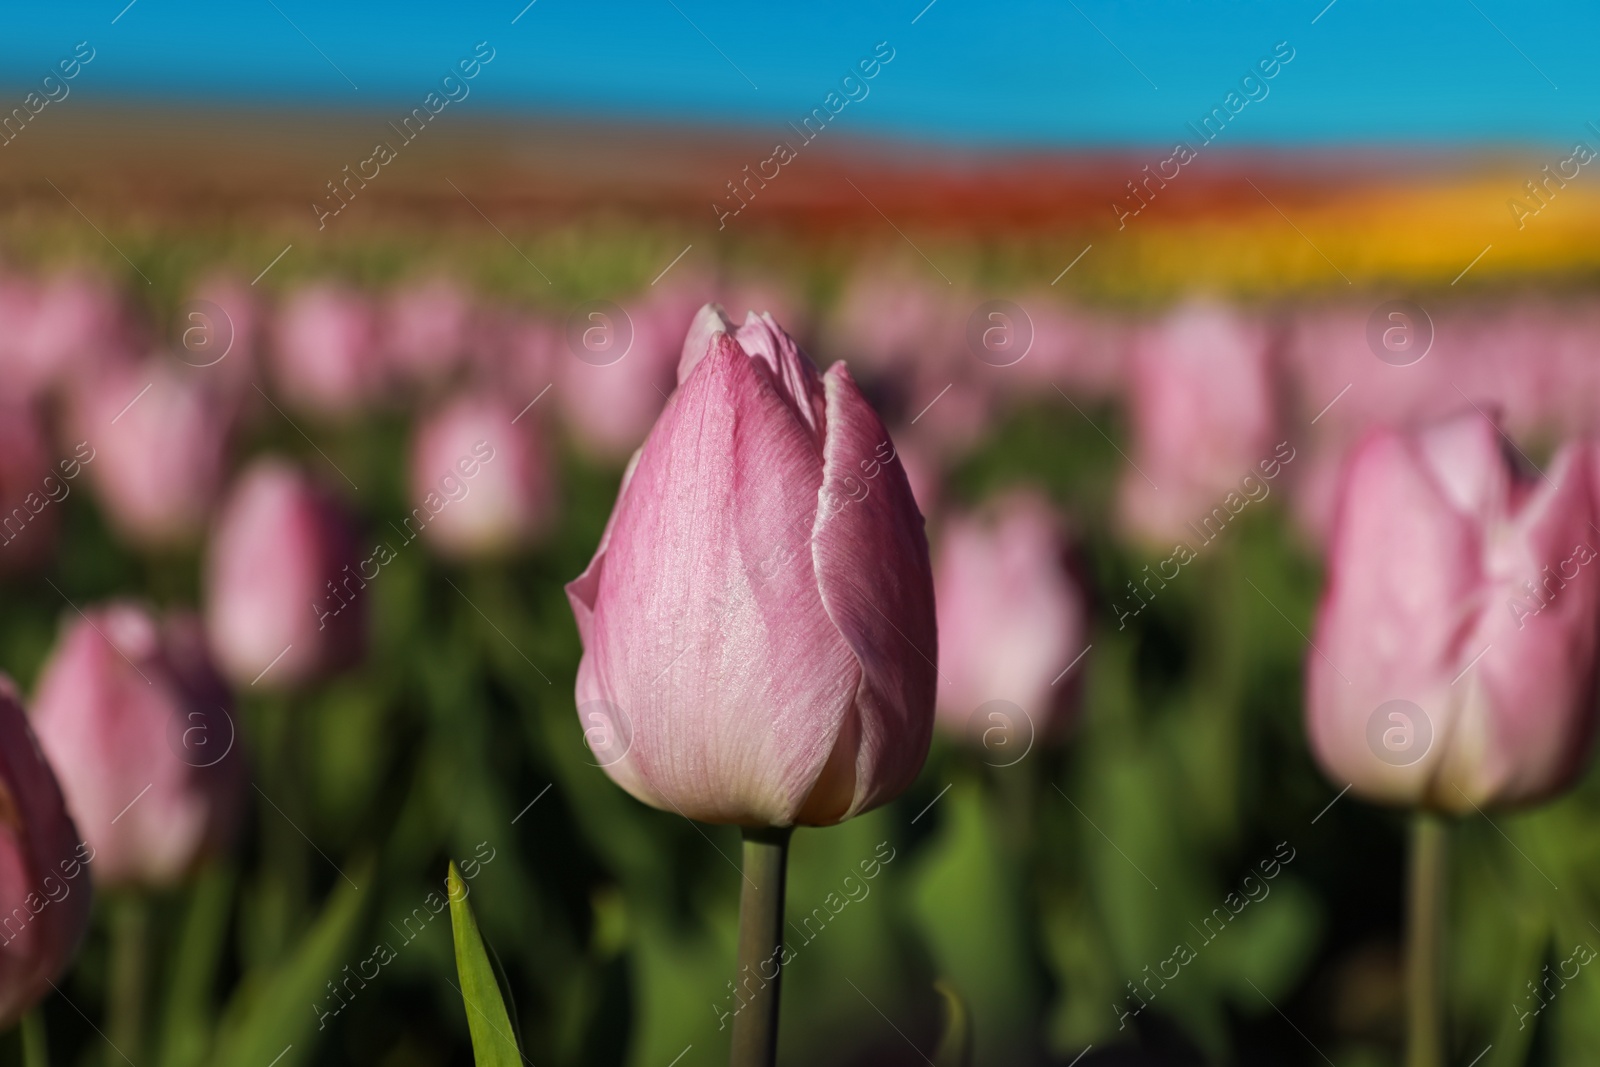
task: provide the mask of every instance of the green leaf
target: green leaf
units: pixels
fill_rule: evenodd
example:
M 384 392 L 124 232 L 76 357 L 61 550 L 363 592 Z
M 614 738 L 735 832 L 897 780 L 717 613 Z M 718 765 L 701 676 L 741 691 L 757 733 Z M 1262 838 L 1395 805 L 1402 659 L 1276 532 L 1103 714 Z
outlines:
M 944 1032 L 933 1060 L 938 1067 L 970 1067 L 973 1062 L 973 1037 L 969 1013 L 964 1001 L 951 985 L 941 980 L 935 983 L 934 989 L 942 996 L 945 1019 Z
M 196 1067 L 203 1062 L 211 1040 L 215 1017 L 214 996 L 219 984 L 218 971 L 226 946 L 234 892 L 238 882 L 237 871 L 231 866 L 213 865 L 196 881 L 187 898 L 187 911 L 173 950 L 173 963 L 167 979 L 162 1018 L 160 1063 L 165 1067 Z
M 483 941 L 471 908 L 467 901 L 467 889 L 452 861 L 448 870 L 447 890 L 450 905 L 460 992 L 463 998 L 477 1067 L 518 1067 L 521 1058 L 513 1036 L 513 1030 Z
M 283 962 L 250 975 L 229 1003 L 213 1063 L 272 1063 L 279 1056 L 278 1067 L 290 1067 L 308 1061 L 319 1036 L 328 1029 L 325 1019 L 319 1026 L 318 1004 L 322 1003 L 333 978 L 342 977 L 363 913 L 363 900 L 356 883 L 370 881 L 373 865 L 365 861 L 350 868 L 354 878 L 341 881 L 312 927 Z

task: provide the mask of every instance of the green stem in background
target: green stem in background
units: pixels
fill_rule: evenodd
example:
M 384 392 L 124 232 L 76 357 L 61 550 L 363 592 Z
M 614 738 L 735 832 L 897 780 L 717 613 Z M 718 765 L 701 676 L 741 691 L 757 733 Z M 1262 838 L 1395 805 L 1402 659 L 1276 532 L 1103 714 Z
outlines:
M 148 982 L 147 965 L 148 899 L 138 890 L 128 890 L 110 902 L 110 955 L 108 979 L 107 1060 L 109 1067 L 119 1067 L 129 1061 L 138 1062 L 142 1043 L 143 993 Z
M 776 1063 L 787 856 L 792 827 L 745 829 L 743 843 L 743 882 L 741 891 L 738 960 L 739 967 L 734 984 L 737 1001 L 743 1003 L 733 1018 L 731 1067 L 771 1067 Z
M 25 1015 L 21 1021 L 21 1030 L 24 1067 L 48 1067 L 49 1062 L 46 1032 L 41 1010 L 36 1007 Z
M 1442 1067 L 1444 1062 L 1443 959 L 1448 826 L 1440 816 L 1420 810 L 1413 815 L 1408 895 L 1407 936 L 1407 1012 L 1408 1016 L 1407 1067 Z
M 207 868 L 185 893 L 185 913 L 171 951 L 172 963 L 164 985 L 165 1002 L 160 1010 L 159 1061 L 164 1067 L 195 1067 L 205 1060 L 211 1041 L 216 1012 L 214 999 L 220 986 L 218 972 L 228 941 L 229 923 L 238 877 L 232 866 L 213 865 Z

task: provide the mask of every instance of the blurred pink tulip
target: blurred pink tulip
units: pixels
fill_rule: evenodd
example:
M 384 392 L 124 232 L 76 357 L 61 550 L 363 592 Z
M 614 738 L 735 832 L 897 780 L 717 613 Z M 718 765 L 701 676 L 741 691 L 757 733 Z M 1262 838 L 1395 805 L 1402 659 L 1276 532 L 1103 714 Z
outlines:
M 851 362 L 876 377 L 897 375 L 931 362 L 945 365 L 959 358 L 964 341 L 966 303 L 952 300 L 945 286 L 890 269 L 873 267 L 862 270 L 848 281 L 830 329 L 832 344 L 850 355 Z
M 361 653 L 365 579 L 360 575 L 353 531 L 343 507 L 300 472 L 279 460 L 260 460 L 242 474 L 226 500 L 212 532 L 205 569 L 205 623 L 210 646 L 225 675 L 238 685 L 286 690 L 345 665 Z
M 1036 292 L 1023 295 L 1017 302 L 1028 313 L 1033 341 L 1027 355 L 1016 364 L 1013 373 L 993 375 L 997 385 L 1009 393 L 1025 395 L 1044 385 L 1046 398 L 1053 396 L 1052 385 L 1072 396 L 1101 401 L 1117 395 L 1122 388 L 1128 341 L 1127 330 L 1114 320 Z
M 1569 446 L 1548 466 L 1547 477 L 1521 474 L 1510 460 L 1494 423 L 1471 411 L 1412 434 L 1378 429 L 1357 449 L 1345 473 L 1325 591 L 1308 655 L 1308 727 L 1313 750 L 1328 777 L 1372 799 L 1458 813 L 1485 806 L 1531 803 L 1565 788 L 1585 762 L 1595 722 L 1597 640 L 1600 636 L 1600 563 L 1596 563 L 1594 460 L 1588 446 Z
M 553 475 L 545 448 L 538 436 L 536 416 L 527 410 L 521 413 L 495 397 L 480 395 L 457 398 L 422 424 L 412 446 L 410 468 L 413 515 L 432 544 L 447 555 L 462 558 L 500 554 L 521 547 L 548 524 L 553 506 Z
M 61 503 L 72 493 L 72 483 L 82 466 L 71 456 L 57 469 L 53 464 L 52 450 L 40 415 L 32 406 L 0 402 L 0 573 L 15 574 L 36 566 L 52 555 L 61 517 Z
M 749 317 L 735 335 L 705 329 L 721 310 L 706 307 L 690 333 L 709 337 L 705 349 L 685 351 L 672 398 L 630 467 L 593 562 L 567 589 L 584 647 L 575 693 L 589 745 L 612 779 L 646 803 L 707 821 L 751 825 L 833 824 L 890 800 L 909 785 L 925 760 L 931 731 L 937 649 L 932 586 L 922 520 L 883 426 L 841 363 L 822 375 L 771 318 Z
M 1130 405 L 1134 444 L 1133 467 L 1125 474 L 1121 502 L 1124 521 L 1137 534 L 1157 543 L 1183 537 L 1188 523 L 1208 513 L 1273 454 L 1277 414 L 1270 359 L 1272 336 L 1266 324 L 1239 311 L 1215 304 L 1191 303 L 1139 331 L 1132 348 Z
M 364 296 L 334 285 L 311 285 L 294 292 L 279 312 L 273 348 L 274 376 L 278 390 L 292 405 L 324 417 L 343 417 L 368 405 L 381 393 L 384 383 L 378 345 L 378 320 L 370 301 Z
M 597 338 L 595 351 L 581 353 L 575 349 L 571 322 L 559 358 L 559 401 L 568 427 L 584 450 L 600 458 L 621 459 L 640 446 L 669 394 L 684 335 L 694 318 L 697 303 L 683 290 L 654 292 L 623 307 L 624 317 L 613 323 L 614 313 L 595 312 L 586 332 L 579 322 L 578 335 Z M 623 331 L 631 331 L 631 342 L 621 357 L 613 359 L 611 347 L 627 336 Z
M 90 868 L 99 858 L 80 839 L 63 799 L 62 791 L 31 730 L 11 679 L 0 676 L 0 829 L 0 1028 L 10 1028 L 51 990 L 76 953 L 89 923 L 91 896 Z
M 234 400 L 252 391 L 252 384 L 256 379 L 262 341 L 266 326 L 266 310 L 255 289 L 232 275 L 216 275 L 205 280 L 180 308 L 175 326 L 172 352 L 179 360 L 205 374 L 197 379 L 215 392 Z
M 571 358 L 566 349 L 560 322 L 535 314 L 501 312 L 492 316 L 492 325 L 486 330 L 487 342 L 475 355 L 474 379 L 495 384 L 510 391 L 510 399 L 524 398 L 518 407 L 540 397 L 542 408 L 555 408 L 557 402 L 543 395 L 547 389 L 553 391 L 565 361 Z
M 474 309 L 470 297 L 453 283 L 444 278 L 429 278 L 408 283 L 393 291 L 385 301 L 382 345 L 396 379 L 420 386 L 436 385 L 456 370 L 466 357 L 473 339 Z
M 93 275 L 68 270 L 39 283 L 11 275 L 0 280 L 0 322 L 7 325 L 0 333 L 0 391 L 10 398 L 31 399 L 91 367 L 117 362 L 139 348 L 121 298 L 107 282 Z
M 987 718 L 973 719 L 981 706 L 1003 700 L 1019 707 L 1027 723 L 1011 723 L 1003 744 L 1022 750 L 1024 738 L 1058 738 L 1067 727 L 1081 673 L 1056 683 L 1067 666 L 1084 651 L 1087 641 L 1087 612 L 1084 592 L 1068 565 L 1068 547 L 1059 523 L 1046 500 L 1031 491 L 1017 491 L 995 502 L 988 515 L 952 517 L 946 522 L 936 547 L 935 574 L 941 680 L 937 707 L 939 726 L 951 734 L 987 744 L 996 740 Z
M 95 870 L 101 885 L 170 886 L 180 881 L 202 858 L 226 847 L 235 833 L 243 807 L 244 772 L 228 690 L 205 655 L 198 618 L 185 614 L 160 623 L 144 608 L 128 603 L 114 603 L 66 617 L 60 640 L 42 670 L 32 720 L 42 748 L 57 773 L 70 810 L 96 855 Z
M 937 452 L 924 447 L 918 438 L 909 436 L 896 441 L 895 447 L 898 459 L 919 510 L 926 518 L 938 515 L 943 498 L 943 486 L 944 472 Z
M 74 437 L 94 443 L 98 460 L 88 468 L 91 482 L 114 526 L 129 539 L 142 545 L 165 546 L 185 543 L 201 532 L 223 482 L 234 404 L 206 385 L 209 368 L 184 367 L 165 356 L 155 356 L 142 365 L 107 370 L 73 384 Z

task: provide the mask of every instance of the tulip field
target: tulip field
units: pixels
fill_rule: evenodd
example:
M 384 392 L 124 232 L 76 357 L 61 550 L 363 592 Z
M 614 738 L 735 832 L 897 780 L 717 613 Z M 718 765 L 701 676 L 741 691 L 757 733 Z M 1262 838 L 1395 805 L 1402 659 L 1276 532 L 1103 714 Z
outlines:
M 303 258 L 251 283 L 239 254 L 179 257 L 147 285 L 111 253 L 17 261 L 0 277 L 5 613 L 0 643 L 15 688 L 0 719 L 7 803 L 3 969 L 9 1062 L 166 1064 L 681 1063 L 812 1063 L 1394 1063 L 1431 1034 L 1440 1063 L 1581 1063 L 1600 1009 L 1592 779 L 1600 468 L 1592 447 L 1597 307 L 1587 296 L 1485 285 L 1471 299 L 1426 287 L 1278 300 L 1188 293 L 1142 307 L 1091 291 L 1009 286 L 975 269 L 951 285 L 886 244 L 849 256 L 683 262 L 653 285 L 670 233 L 642 256 L 602 239 L 556 273 L 562 298 L 493 284 L 448 256 L 405 255 L 374 272 Z
M 0 35 L 0 1067 L 1570 1067 L 1600 1059 L 1600 236 L 1593 42 L 1600 14 L 1578 5 L 1444 4 L 851 4 L 603 3 L 13 4 Z

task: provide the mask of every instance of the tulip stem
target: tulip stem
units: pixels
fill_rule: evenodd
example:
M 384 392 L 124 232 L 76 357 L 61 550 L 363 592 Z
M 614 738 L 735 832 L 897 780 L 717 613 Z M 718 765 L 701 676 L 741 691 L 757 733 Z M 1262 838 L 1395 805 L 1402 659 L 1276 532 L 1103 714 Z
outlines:
M 46 1032 L 41 1009 L 36 1007 L 23 1016 L 21 1023 L 21 1032 L 24 1067 L 48 1067 L 49 1062 Z
M 740 905 L 740 928 L 735 995 L 739 1006 L 733 1017 L 731 1067 L 771 1067 L 776 1063 L 787 856 L 792 827 L 745 829 L 743 839 L 743 880 Z
M 127 1057 L 137 1059 L 142 1042 L 143 993 L 147 980 L 146 974 L 148 901 L 139 890 L 128 890 L 110 903 L 110 954 L 108 980 L 108 1064 L 119 1067 Z
M 1421 810 L 1412 817 L 1407 944 L 1408 1037 L 1406 1067 L 1440 1067 L 1444 1062 L 1444 1019 L 1442 983 L 1448 826 L 1440 816 Z

